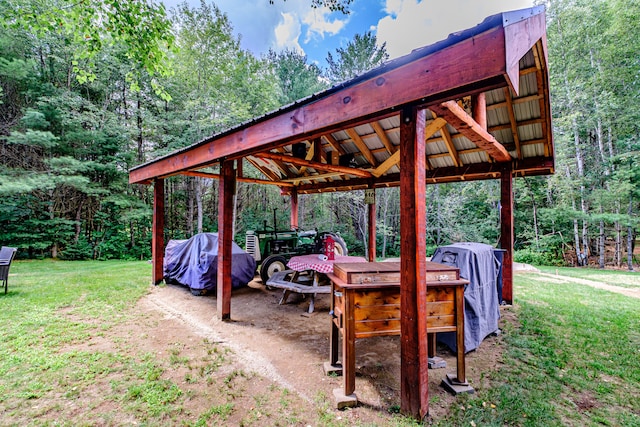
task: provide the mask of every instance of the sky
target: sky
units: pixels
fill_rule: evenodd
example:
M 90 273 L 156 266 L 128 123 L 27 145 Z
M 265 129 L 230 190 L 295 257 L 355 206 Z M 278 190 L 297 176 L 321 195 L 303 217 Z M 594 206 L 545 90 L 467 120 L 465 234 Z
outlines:
M 391 59 L 410 53 L 415 48 L 428 45 L 446 38 L 450 33 L 470 28 L 480 23 L 483 19 L 496 13 L 532 7 L 534 0 L 354 0 L 350 7 L 351 11 L 349 15 L 311 7 L 311 0 L 273 0 L 273 5 L 267 0 L 205 0 L 217 5 L 220 10 L 228 16 L 236 34 L 241 37 L 241 46 L 259 57 L 272 49 L 277 52 L 285 49 L 294 50 L 306 55 L 309 61 L 325 68 L 327 55 L 330 51 L 334 56 L 337 48 L 345 48 L 355 35 L 371 31 L 376 35 L 379 46 L 384 42 Z M 168 9 L 185 0 L 162 0 Z M 198 7 L 201 0 L 186 0 L 193 7 Z

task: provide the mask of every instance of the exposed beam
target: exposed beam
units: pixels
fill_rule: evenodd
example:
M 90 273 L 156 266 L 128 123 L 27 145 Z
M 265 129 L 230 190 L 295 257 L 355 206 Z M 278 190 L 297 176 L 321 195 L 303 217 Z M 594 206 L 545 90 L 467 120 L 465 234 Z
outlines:
M 359 150 L 360 152 L 371 166 L 376 167 L 378 164 L 375 158 L 366 144 L 358 133 L 353 128 L 349 128 L 344 130 Z
M 511 160 L 511 157 L 507 150 L 489 133 L 485 130 L 454 101 L 447 101 L 440 104 L 428 107 L 438 115 L 444 118 L 455 128 L 462 134 L 479 147 L 484 149 L 492 158 L 499 162 L 506 162 Z
M 311 162 L 303 159 L 299 159 L 291 156 L 283 155 L 270 152 L 264 152 L 255 155 L 256 157 L 282 161 L 284 163 L 290 163 L 294 165 L 310 167 L 317 170 L 322 170 L 334 172 L 339 172 L 343 174 L 361 177 L 371 178 L 372 174 L 368 171 L 336 165 L 332 165 L 328 164 Z
M 323 179 L 328 179 L 342 176 L 345 174 L 341 172 L 328 172 L 328 173 L 313 175 L 302 176 L 298 177 L 285 179 L 279 182 L 296 184 L 302 181 L 313 181 Z
M 322 136 L 329 144 L 333 149 L 337 151 L 340 155 L 345 154 L 345 150 L 344 149 L 338 141 L 329 133 L 323 135 Z
M 387 150 L 389 154 L 393 154 L 397 149 L 391 142 L 388 137 L 385 131 L 377 120 L 370 123 L 374 131 Z
M 285 180 L 279 181 L 272 181 L 252 178 L 244 177 L 237 177 L 236 181 L 240 182 L 256 184 L 269 185 L 273 185 L 283 187 L 291 187 L 294 185 L 289 183 Z M 180 174 L 182 175 L 214 179 L 220 179 L 222 175 L 213 173 L 194 171 L 186 171 Z
M 154 177 L 205 166 L 223 158 L 238 158 L 260 151 L 304 140 L 340 130 L 357 122 L 369 122 L 396 112 L 400 106 L 410 104 L 432 104 L 436 102 L 504 86 L 507 67 L 504 61 L 495 58 L 506 58 L 505 31 L 503 25 L 497 25 L 487 30 L 464 39 L 442 50 L 415 50 L 410 60 L 400 64 L 396 63 L 350 86 L 345 90 L 330 91 L 311 102 L 296 104 L 207 139 L 197 144 L 131 169 L 129 177 L 129 183 L 147 182 Z M 453 73 L 451 64 L 473 64 L 473 67 L 458 67 Z M 511 52 L 509 59 L 515 58 L 520 49 Z M 541 19 L 544 24 L 544 13 Z
M 453 139 L 446 125 L 446 120 L 444 125 L 440 130 L 442 137 L 442 139 L 444 142 L 455 167 L 463 166 L 458 152 L 453 141 Z M 433 118 L 437 120 L 437 115 L 432 111 Z
M 400 150 L 398 150 L 388 158 L 378 167 L 371 171 L 372 175 L 377 178 L 383 175 L 390 169 L 394 166 L 399 163 L 400 159 Z
M 247 161 L 253 165 L 258 171 L 268 178 L 275 181 L 279 180 L 282 178 L 277 175 L 270 169 L 261 165 L 259 165 L 257 159 L 254 160 L 254 159 L 250 157 L 246 157 Z
M 425 184 L 433 184 L 477 180 L 498 179 L 503 169 L 503 164 L 493 163 L 476 163 L 458 167 L 452 167 L 438 168 L 426 171 L 426 179 Z M 514 176 L 532 176 L 548 174 L 554 170 L 554 160 L 549 157 L 536 157 L 512 162 L 512 169 Z M 297 186 L 298 194 L 308 194 L 329 191 L 333 192 L 367 188 L 370 184 L 370 179 L 357 178 L 347 181 L 334 181 L 331 189 L 325 189 L 325 184 L 306 184 Z M 399 186 L 399 174 L 388 174 L 375 179 L 375 188 Z
M 509 87 L 506 87 L 503 89 L 505 98 L 507 105 L 507 110 L 509 118 L 510 124 L 511 129 L 516 149 L 516 158 L 520 159 L 522 158 L 520 144 L 520 138 L 519 138 L 517 122 L 513 108 L 512 98 L 511 95 L 511 91 Z

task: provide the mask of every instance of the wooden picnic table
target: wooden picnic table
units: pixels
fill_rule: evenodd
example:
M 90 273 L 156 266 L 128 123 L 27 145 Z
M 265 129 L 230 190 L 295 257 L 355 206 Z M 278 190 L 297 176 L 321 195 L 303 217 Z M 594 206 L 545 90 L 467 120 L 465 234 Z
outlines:
M 314 310 L 316 294 L 329 293 L 332 291 L 328 281 L 322 281 L 324 275 L 333 272 L 333 263 L 357 263 L 368 262 L 365 258 L 357 256 L 349 256 L 335 255 L 334 260 L 329 260 L 322 254 L 310 254 L 292 257 L 286 265 L 290 269 L 275 273 L 265 284 L 270 287 L 274 287 L 283 289 L 283 294 L 278 304 L 285 304 L 291 292 L 293 292 L 309 295 L 310 299 L 308 313 L 312 313 Z M 327 285 L 321 285 L 326 282 Z

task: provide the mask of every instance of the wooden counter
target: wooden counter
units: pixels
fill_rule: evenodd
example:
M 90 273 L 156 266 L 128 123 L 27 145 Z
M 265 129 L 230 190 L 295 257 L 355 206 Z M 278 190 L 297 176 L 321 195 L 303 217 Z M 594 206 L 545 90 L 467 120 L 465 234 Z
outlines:
M 349 396 L 355 393 L 355 339 L 377 336 L 400 335 L 400 262 L 377 262 L 368 263 L 334 264 L 334 272 L 327 275 L 331 281 L 331 305 L 332 321 L 330 339 L 330 365 L 339 369 L 338 352 L 339 339 L 342 335 L 342 366 L 344 382 L 344 395 Z M 429 337 L 429 357 L 435 354 L 435 333 L 455 331 L 457 342 L 457 382 L 466 383 L 464 351 L 464 287 L 469 281 L 461 279 L 457 268 L 427 261 L 426 288 L 427 316 L 426 320 Z

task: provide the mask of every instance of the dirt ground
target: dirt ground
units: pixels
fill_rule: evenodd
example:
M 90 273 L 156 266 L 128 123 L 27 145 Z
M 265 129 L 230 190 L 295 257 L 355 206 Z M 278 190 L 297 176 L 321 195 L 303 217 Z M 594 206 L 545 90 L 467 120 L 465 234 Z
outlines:
M 152 287 L 151 292 L 139 302 L 137 309 L 151 319 L 161 317 L 155 324 L 153 345 L 159 353 L 177 340 L 194 344 L 205 338 L 212 342 L 220 343 L 233 351 L 243 370 L 253 372 L 295 393 L 309 403 L 317 402 L 319 395 L 333 401 L 333 389 L 342 388 L 342 377 L 326 376 L 323 372 L 323 363 L 329 360 L 329 334 L 330 330 L 329 295 L 318 295 L 314 313 L 307 314 L 308 301 L 297 295 L 290 296 L 287 304 L 279 305 L 282 290 L 268 290 L 258 281 L 253 281 L 249 287 L 233 291 L 231 303 L 231 321 L 222 322 L 216 318 L 216 296 L 193 296 L 187 288 L 174 285 Z M 337 412 L 337 418 L 382 424 L 391 410 L 400 406 L 400 337 L 381 337 L 357 340 L 356 345 L 356 392 L 359 402 L 358 408 Z M 467 379 L 476 390 L 483 388 L 481 373 L 499 368 L 502 351 L 502 337 L 490 335 L 476 351 L 467 354 Z M 456 399 L 439 385 L 446 373 L 455 373 L 455 356 L 446 347 L 438 347 L 438 355 L 447 361 L 447 368 L 429 370 L 430 416 L 435 419 L 441 418 Z M 502 308 L 502 322 L 513 317 L 509 308 Z M 149 346 L 148 336 L 144 336 L 139 344 Z M 259 383 L 254 387 L 265 387 Z

